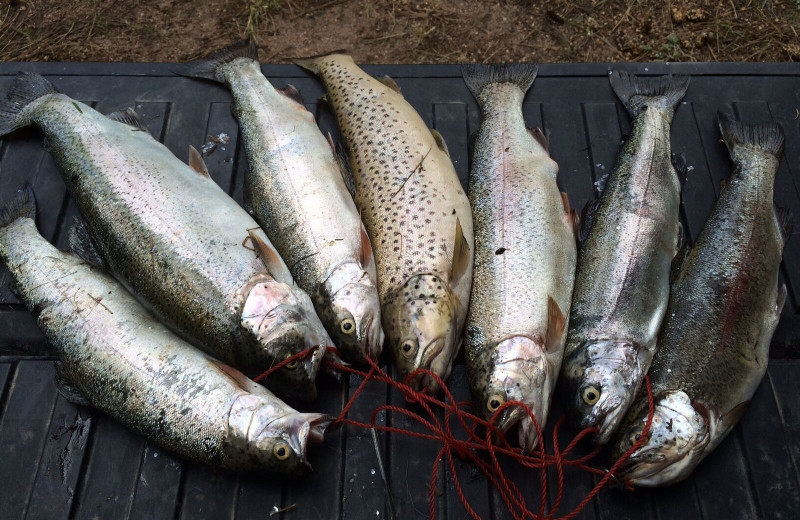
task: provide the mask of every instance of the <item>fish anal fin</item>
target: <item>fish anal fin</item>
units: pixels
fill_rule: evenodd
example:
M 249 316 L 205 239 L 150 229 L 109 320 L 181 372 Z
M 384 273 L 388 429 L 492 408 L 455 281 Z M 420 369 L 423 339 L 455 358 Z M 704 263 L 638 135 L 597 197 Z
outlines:
M 545 341 L 545 348 L 549 351 L 556 348 L 560 345 L 563 338 L 564 331 L 566 324 L 566 317 L 555 300 L 548 294 L 547 311 L 548 323 Z
M 787 287 L 785 283 L 779 282 L 778 287 L 776 301 L 776 316 L 780 316 L 786 300 L 787 298 Z
M 190 145 L 189 148 L 189 156 L 188 165 L 196 172 L 200 175 L 204 177 L 211 178 L 210 174 L 200 153 L 197 149 Z
M 464 235 L 460 221 L 457 217 L 456 221 L 455 240 L 453 254 L 453 258 L 451 270 L 451 285 L 455 285 L 462 277 L 466 275 L 469 265 L 471 257 L 470 247 Z
M 442 135 L 438 131 L 434 129 L 430 129 L 430 131 L 438 148 L 442 151 L 449 156 L 449 151 Z
M 112 120 L 129 126 L 136 130 L 142 131 L 150 134 L 149 130 L 146 124 L 136 112 L 131 108 L 126 108 L 126 109 L 108 114 L 107 117 Z
M 251 229 L 248 233 L 251 242 L 258 256 L 272 277 L 279 282 L 289 285 L 293 285 L 293 279 L 288 269 L 285 265 L 275 249 L 264 240 L 256 231 Z
M 105 268 L 105 263 L 96 246 L 91 238 L 83 220 L 75 217 L 69 231 L 68 235 L 70 250 L 87 263 L 96 267 Z
M 581 245 L 586 242 L 591 231 L 592 223 L 595 214 L 600 204 L 600 198 L 589 200 L 584 207 L 580 220 L 581 224 L 578 236 L 578 241 Z
M 793 221 L 793 214 L 790 208 L 786 208 L 777 206 L 775 208 L 775 212 L 779 227 L 784 243 L 786 243 L 793 231 L 794 226 Z
M 532 136 L 534 140 L 540 144 L 545 151 L 549 154 L 550 152 L 549 145 L 549 141 L 540 128 L 536 127 L 538 128 L 533 129 L 529 128 L 527 129 L 528 133 Z
M 398 84 L 391 78 L 387 75 L 383 75 L 385 76 L 375 77 L 376 80 L 392 90 L 398 93 L 403 94 Z
M 294 86 L 288 83 L 285 87 L 277 88 L 276 90 L 290 99 L 301 105 L 304 105 L 304 100 L 299 90 Z
M 89 401 L 80 391 L 67 381 L 63 374 L 63 369 L 60 361 L 56 363 L 55 378 L 55 385 L 58 392 L 66 401 L 78 406 L 92 406 Z

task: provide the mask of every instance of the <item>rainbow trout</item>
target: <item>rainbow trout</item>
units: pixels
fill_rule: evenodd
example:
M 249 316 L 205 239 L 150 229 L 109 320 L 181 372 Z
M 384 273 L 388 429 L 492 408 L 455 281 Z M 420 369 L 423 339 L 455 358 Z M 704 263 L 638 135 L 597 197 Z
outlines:
M 234 112 L 240 123 L 249 165 L 245 183 L 245 191 L 255 219 L 265 231 L 290 269 L 299 286 L 311 296 L 318 314 L 345 357 L 349 360 L 364 364 L 367 356 L 377 359 L 381 352 L 384 337 L 381 325 L 375 266 L 370 241 L 343 177 L 343 163 L 339 161 L 330 141 L 323 136 L 316 124 L 314 117 L 305 107 L 298 91 L 290 85 L 282 89 L 275 89 L 261 72 L 256 45 L 241 40 L 201 60 L 187 64 L 179 73 L 219 81 L 227 85 L 234 98 Z
M 747 125 L 720 115 L 720 128 L 734 165 L 730 179 L 723 186 L 711 215 L 681 266 L 672 287 L 667 315 L 659 340 L 659 349 L 649 373 L 654 396 L 655 408 L 651 430 L 643 446 L 633 453 L 620 470 L 619 476 L 642 486 L 662 486 L 682 480 L 718 445 L 740 419 L 766 371 L 770 345 L 786 296 L 786 289 L 778 277 L 784 243 L 789 234 L 789 213 L 773 207 L 773 186 L 784 142 L 782 127 L 773 123 Z M 645 392 L 641 392 L 628 413 L 615 439 L 614 456 L 624 453 L 639 439 L 648 413 L 648 400 Z
M 304 474 L 310 467 L 306 459 L 307 441 L 321 442 L 326 428 L 333 418 L 322 414 L 297 412 L 236 370 L 213 359 L 177 337 L 145 310 L 116 280 L 71 254 L 63 253 L 52 246 L 36 231 L 33 195 L 29 189 L 18 194 L 15 202 L 0 211 L 0 262 L 9 268 L 15 292 L 34 314 L 40 327 L 58 354 L 57 379 L 61 390 L 70 401 L 91 406 L 101 410 L 153 442 L 186 458 L 237 471 L 255 471 L 281 477 Z
M 315 376 L 330 339 L 315 313 L 309 296 L 294 284 L 290 272 L 255 221 L 211 179 L 196 151 L 190 154 L 190 168 L 150 135 L 132 110 L 106 116 L 55 91 L 49 82 L 39 75 L 19 73 L 0 109 L 0 135 L 33 123 L 47 136 L 49 150 L 60 167 L 66 184 L 86 223 L 73 229 L 72 246 L 83 257 L 105 267 L 165 323 L 198 346 L 248 374 L 257 374 L 293 354 L 312 346 L 312 354 L 281 369 L 269 381 L 288 395 L 312 400 L 316 395 Z
M 473 164 L 470 179 L 470 201 L 474 209 L 475 249 L 474 279 L 465 335 L 465 350 L 469 380 L 476 407 L 487 419 L 505 402 L 511 400 L 523 402 L 531 408 L 540 426 L 544 428 L 553 390 L 560 370 L 566 333 L 566 317 L 569 313 L 577 253 L 573 220 L 566 194 L 560 192 L 556 183 L 558 166 L 549 156 L 547 141 L 540 130 L 526 130 L 522 112 L 522 100 L 536 77 L 536 65 L 464 66 L 463 76 L 481 108 L 483 119 L 474 142 Z M 533 422 L 521 408 L 506 408 L 495 423 L 503 432 L 518 424 L 520 446 L 529 453 L 538 441 Z
M 374 247 L 384 329 L 401 377 L 407 377 L 417 369 L 428 369 L 443 379 L 447 378 L 459 348 L 468 305 L 472 275 L 473 232 L 469 201 L 461 186 L 441 135 L 427 127 L 420 116 L 403 97 L 397 85 L 389 78 L 375 79 L 355 65 L 350 55 L 334 54 L 295 60 L 297 64 L 317 74 L 326 87 L 328 100 L 335 113 L 348 149 L 356 188 L 355 199 Z M 433 377 L 423 375 L 410 382 L 418 388 L 435 392 L 440 387 Z
M 633 118 L 631 136 L 625 143 L 598 201 L 588 207 L 581 236 L 569 328 L 562 369 L 564 404 L 567 412 L 581 428 L 596 427 L 600 429 L 595 441 L 604 445 L 617 427 L 639 388 L 655 354 L 657 334 L 667 307 L 671 263 L 679 247 L 681 232 L 679 213 L 681 184 L 676 169 L 671 163 L 670 126 L 674 112 L 688 86 L 688 77 L 640 78 L 615 70 L 610 76 L 610 84 Z

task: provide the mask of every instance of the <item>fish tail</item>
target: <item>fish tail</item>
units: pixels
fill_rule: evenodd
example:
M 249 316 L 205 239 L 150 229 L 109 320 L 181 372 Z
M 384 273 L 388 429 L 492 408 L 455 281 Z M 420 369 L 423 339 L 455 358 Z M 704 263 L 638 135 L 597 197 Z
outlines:
M 749 146 L 780 159 L 784 148 L 784 133 L 780 124 L 773 122 L 765 122 L 750 124 L 736 120 L 722 112 L 718 112 L 719 127 L 724 141 L 732 157 L 736 148 L 740 146 Z
M 496 83 L 509 83 L 517 85 L 524 94 L 530 89 L 537 75 L 538 67 L 534 64 L 494 64 L 490 65 L 474 64 L 464 64 L 461 68 L 464 81 L 478 102 L 481 102 L 480 94 L 486 86 Z
M 173 72 L 182 76 L 203 78 L 215 81 L 221 81 L 217 75 L 217 71 L 220 67 L 229 63 L 239 58 L 248 58 L 256 62 L 259 61 L 257 46 L 251 39 L 237 41 L 200 59 L 185 64 L 175 69 Z
M 24 72 L 19 72 L 7 92 L 4 100 L 0 101 L 0 137 L 20 128 L 26 126 L 31 123 L 28 106 L 43 96 L 57 92 L 51 83 L 39 74 Z
M 668 109 L 671 115 L 685 94 L 689 83 L 689 76 L 679 76 L 639 77 L 620 70 L 613 70 L 608 77 L 613 90 L 633 117 L 637 116 L 644 108 L 649 107 Z
M 303 57 L 289 58 L 290 61 L 303 68 L 319 76 L 321 70 L 320 65 L 323 60 L 322 59 L 333 55 L 344 54 L 348 52 L 340 49 L 313 56 Z
M 18 190 L 13 199 L 7 205 L 0 206 L 0 229 L 7 227 L 17 220 L 24 218 L 36 219 L 36 202 L 34 193 L 31 185 L 26 183 L 26 185 Z

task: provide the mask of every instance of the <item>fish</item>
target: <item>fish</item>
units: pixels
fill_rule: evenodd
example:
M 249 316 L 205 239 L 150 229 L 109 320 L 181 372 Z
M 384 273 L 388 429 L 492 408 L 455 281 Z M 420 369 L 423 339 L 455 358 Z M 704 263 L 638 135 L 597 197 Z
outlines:
M 0 262 L 9 268 L 15 292 L 33 313 L 40 327 L 57 354 L 56 382 L 61 393 L 71 402 L 95 407 L 160 446 L 185 458 L 236 471 L 255 472 L 282 478 L 307 474 L 311 467 L 307 459 L 307 442 L 323 442 L 325 431 L 334 418 L 321 413 L 300 413 L 236 370 L 212 358 L 181 339 L 160 323 L 114 278 L 74 255 L 58 250 L 40 235 L 35 224 L 35 198 L 29 187 L 20 191 L 11 203 L 0 210 Z
M 234 102 L 233 111 L 240 124 L 249 166 L 245 179 L 245 197 L 252 209 L 251 213 L 288 265 L 297 284 L 311 296 L 317 313 L 345 359 L 362 365 L 380 356 L 384 339 L 381 323 L 375 264 L 370 241 L 345 180 L 345 163 L 339 159 L 332 140 L 326 138 L 318 128 L 313 114 L 306 109 L 296 87 L 275 88 L 261 72 L 256 45 L 251 41 L 239 41 L 177 70 L 179 74 L 222 82 L 230 89 Z
M 190 166 L 181 161 L 146 131 L 146 126 L 131 109 L 106 116 L 59 92 L 45 79 L 37 74 L 19 73 L 0 107 L 0 136 L 25 125 L 35 125 L 45 134 L 50 152 L 61 169 L 65 183 L 83 218 L 69 232 L 73 250 L 110 272 L 161 320 L 194 344 L 252 377 L 306 349 L 312 349 L 306 358 L 291 361 L 266 381 L 284 396 L 312 400 L 316 395 L 315 378 L 323 356 L 332 341 L 316 314 L 309 296 L 295 284 L 288 268 L 257 223 L 211 179 L 198 151 L 190 151 Z
M 373 245 L 384 331 L 399 375 L 415 389 L 435 393 L 441 388 L 438 379 L 446 381 L 461 345 L 471 287 L 474 245 L 471 209 L 442 137 L 436 130 L 431 130 L 404 97 L 396 83 L 388 77 L 375 79 L 358 67 L 350 56 L 335 52 L 327 55 L 294 59 L 295 63 L 319 76 L 327 91 L 327 101 L 335 114 L 347 149 L 355 186 L 355 201 Z M 435 377 L 426 373 L 414 374 L 419 370 L 429 370 Z
M 522 111 L 523 99 L 535 80 L 537 69 L 536 65 L 467 65 L 462 68 L 463 78 L 481 107 L 482 121 L 475 137 L 469 196 L 473 212 L 475 248 L 472 292 L 465 330 L 465 351 L 468 379 L 476 408 L 487 421 L 506 401 L 518 401 L 528 406 L 543 430 L 562 360 L 577 256 L 575 220 L 577 214 L 570 209 L 568 198 L 557 186 L 558 164 L 549 156 L 549 145 L 541 130 L 526 129 Z M 518 425 L 519 444 L 526 453 L 532 451 L 538 442 L 534 422 L 521 407 L 507 407 L 500 412 L 496 425 L 503 433 Z
M 599 444 L 607 443 L 639 389 L 657 348 L 657 335 L 665 314 L 669 296 L 669 278 L 672 262 L 681 245 L 682 230 L 679 218 L 681 179 L 685 173 L 684 167 L 676 169 L 671 158 L 670 127 L 675 110 L 686 92 L 689 79 L 685 76 L 639 77 L 620 71 L 611 71 L 610 85 L 633 118 L 631 135 L 622 146 L 616 162 L 598 199 L 587 205 L 579 238 L 577 269 L 560 383 L 565 410 L 572 423 L 581 428 L 598 428 L 594 441 Z
M 791 231 L 791 213 L 773 206 L 773 188 L 784 141 L 782 128 L 776 123 L 745 124 L 720 113 L 720 131 L 732 158 L 733 170 L 699 236 L 677 268 L 666 319 L 659 337 L 659 348 L 649 373 L 655 405 L 651 429 L 643 442 L 641 438 L 649 410 L 647 394 L 641 391 L 614 440 L 613 454 L 617 457 L 631 449 L 638 440 L 644 443 L 624 463 L 617 476 L 639 486 L 652 487 L 672 484 L 688 477 L 701 460 L 714 450 L 742 417 L 767 368 L 770 342 L 786 299 L 786 286 L 778 279 L 782 252 Z

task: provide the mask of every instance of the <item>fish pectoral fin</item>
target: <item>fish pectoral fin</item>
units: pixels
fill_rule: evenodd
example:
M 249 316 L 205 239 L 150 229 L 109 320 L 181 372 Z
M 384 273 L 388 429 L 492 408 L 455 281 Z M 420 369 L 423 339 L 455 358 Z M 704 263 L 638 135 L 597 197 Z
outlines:
M 58 392 L 64 399 L 73 404 L 79 406 L 91 406 L 91 404 L 85 396 L 76 388 L 69 383 L 63 375 L 62 370 L 61 362 L 56 362 L 55 378 L 55 385 Z
M 787 287 L 785 283 L 779 282 L 777 291 L 776 306 L 776 316 L 780 316 L 786 300 L 787 296 Z
M 105 263 L 96 246 L 91 238 L 83 220 L 75 216 L 68 235 L 70 250 L 87 263 L 96 267 L 105 268 Z
M 560 192 L 563 207 L 568 220 L 568 224 L 571 226 L 574 235 L 576 239 L 578 238 L 580 226 L 580 217 L 576 210 L 572 210 L 569 202 L 568 195 L 564 192 Z
M 549 154 L 550 152 L 549 145 L 549 141 L 541 129 L 537 127 L 536 129 L 527 128 L 528 133 L 532 136 L 535 141 L 540 144 L 545 151 Z
M 677 279 L 684 263 L 689 254 L 691 249 L 688 242 L 684 242 L 678 252 L 674 257 L 671 264 L 670 275 L 670 284 L 673 284 Z
M 566 317 L 555 300 L 548 294 L 547 311 L 548 309 L 548 323 L 545 341 L 545 347 L 548 352 L 557 347 L 561 344 L 566 323 Z
M 329 131 L 327 137 L 330 146 L 346 188 L 350 192 L 351 197 L 355 197 L 356 190 L 355 179 L 346 155 L 342 147 L 334 142 L 334 141 Z
M 360 265 L 365 268 L 372 262 L 373 252 L 370 239 L 362 223 L 360 233 L 361 237 L 360 246 Z
M 793 231 L 793 215 L 790 208 L 781 207 L 776 205 L 775 210 L 776 218 L 778 222 L 781 235 L 785 245 Z
M 600 204 L 600 200 L 598 197 L 587 202 L 584 208 L 580 219 L 581 225 L 578 235 L 578 241 L 579 245 L 583 245 L 589 237 L 594 216 Z
M 749 405 L 750 401 L 745 401 L 738 404 L 719 418 L 720 426 L 720 431 L 726 431 L 734 427 L 739 421 L 745 413 Z
M 292 276 L 275 249 L 257 234 L 257 230 L 250 229 L 248 234 L 257 255 L 264 265 L 269 273 L 276 281 L 290 285 L 294 283 Z
M 290 99 L 294 101 L 299 104 L 304 106 L 304 100 L 299 90 L 294 86 L 288 83 L 285 87 L 277 88 L 276 90 Z
M 391 78 L 387 75 L 379 77 L 374 77 L 377 81 L 398 93 L 402 94 L 401 90 L 398 84 Z
M 151 135 L 146 124 L 136 112 L 131 108 L 126 108 L 125 110 L 113 112 L 105 116 L 112 120 L 129 126 L 136 130 L 145 132 L 149 135 Z
M 442 135 L 438 131 L 434 129 L 430 129 L 430 131 L 438 148 L 450 157 L 449 151 Z
M 459 219 L 457 217 L 456 222 L 456 227 L 455 242 L 454 246 L 450 280 L 451 285 L 456 285 L 461 278 L 466 275 L 471 257 L 471 253 L 469 244 L 464 236 L 462 227 Z
M 236 386 L 247 392 L 252 392 L 253 386 L 257 385 L 240 371 L 215 359 L 208 357 L 209 362 L 220 372 L 232 380 Z
M 189 156 L 188 165 L 196 172 L 203 177 L 211 178 L 210 174 L 200 152 L 190 144 L 189 149 Z

